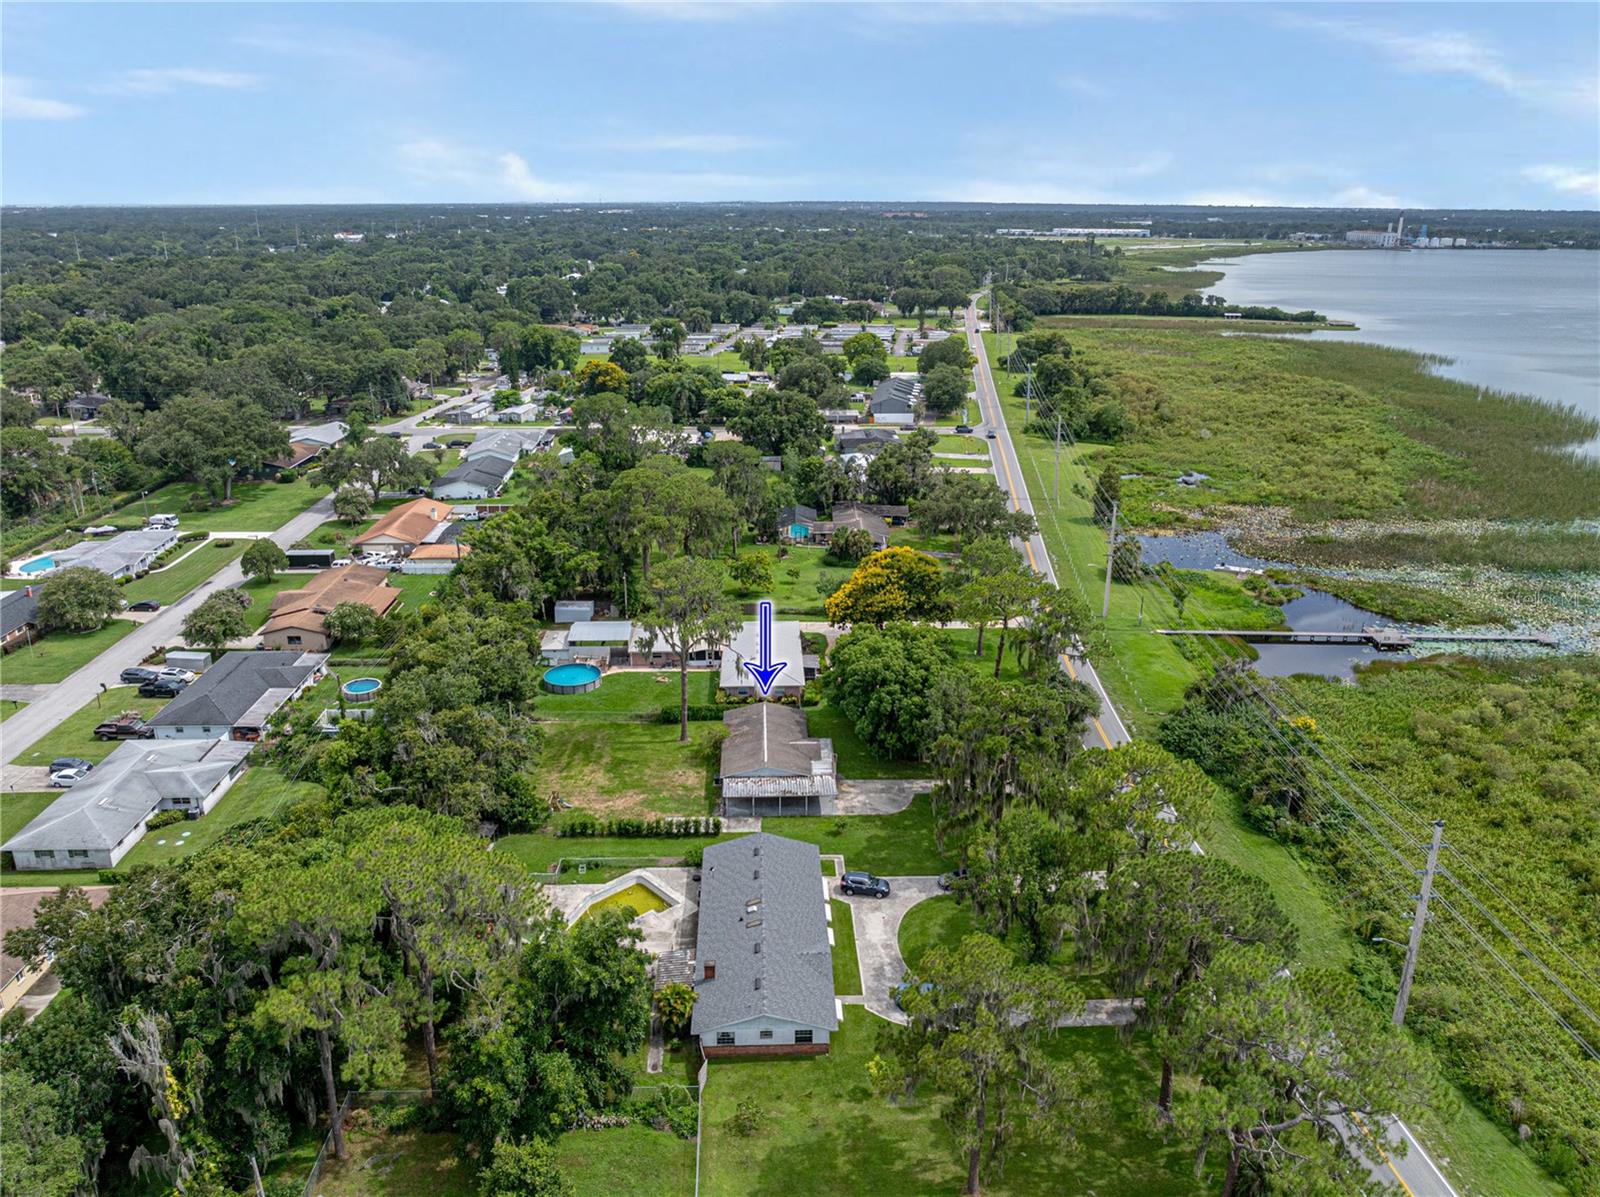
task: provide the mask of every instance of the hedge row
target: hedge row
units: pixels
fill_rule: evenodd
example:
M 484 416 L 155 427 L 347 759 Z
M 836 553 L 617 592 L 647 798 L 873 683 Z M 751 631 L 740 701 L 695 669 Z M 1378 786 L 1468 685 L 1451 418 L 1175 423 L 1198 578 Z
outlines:
M 602 819 L 581 812 L 560 823 L 555 832 L 560 837 L 661 838 L 713 836 L 722 833 L 722 820 L 716 817 L 670 818 L 653 818 L 621 817 Z

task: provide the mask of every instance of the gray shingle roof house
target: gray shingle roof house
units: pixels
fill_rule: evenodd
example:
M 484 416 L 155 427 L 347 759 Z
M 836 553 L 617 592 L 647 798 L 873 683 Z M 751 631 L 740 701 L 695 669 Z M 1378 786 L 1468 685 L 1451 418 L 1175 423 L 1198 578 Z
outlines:
M 37 638 L 37 587 L 29 585 L 21 589 L 0 593 L 0 645 L 8 652 L 14 645 L 24 643 L 31 637 Z
M 719 777 L 725 810 L 747 802 L 753 815 L 760 801 L 768 814 L 771 808 L 762 800 L 777 799 L 777 814 L 823 814 L 817 799 L 834 797 L 837 793 L 836 763 L 830 739 L 809 737 L 806 714 L 799 708 L 766 701 L 729 710 L 723 717 L 729 733 L 721 748 Z M 784 798 L 792 799 L 786 812 Z
M 224 736 L 237 741 L 258 741 L 271 716 L 321 676 L 328 658 L 326 653 L 287 651 L 230 651 L 148 721 L 158 739 L 200 739 Z
M 897 435 L 891 427 L 862 427 L 844 430 L 838 433 L 835 441 L 838 453 L 842 455 L 857 453 L 874 455 L 887 445 L 898 439 Z
M 707 1055 L 824 1054 L 839 1020 L 833 985 L 828 900 L 821 875 L 819 850 L 813 845 L 760 831 L 704 849 L 694 986 L 698 994 L 690 1025 Z
M 484 455 L 469 461 L 463 461 L 431 484 L 431 493 L 434 498 L 444 500 L 479 499 L 497 496 L 513 472 L 513 463 L 510 459 L 494 455 Z
M 113 867 L 144 835 L 148 818 L 164 808 L 204 814 L 212 809 L 239 774 L 253 744 L 224 739 L 167 741 L 133 741 L 120 744 L 85 780 L 63 794 L 0 848 L 12 854 L 17 870 Z

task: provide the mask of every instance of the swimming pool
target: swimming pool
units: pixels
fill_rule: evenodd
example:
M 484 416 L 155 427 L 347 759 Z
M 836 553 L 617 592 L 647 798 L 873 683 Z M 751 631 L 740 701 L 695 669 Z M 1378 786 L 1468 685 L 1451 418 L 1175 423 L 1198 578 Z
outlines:
M 576 694 L 588 692 L 600 684 L 601 672 L 598 667 L 586 664 L 563 664 L 550 668 L 545 674 L 543 680 L 545 687 L 553 693 L 562 694 Z
M 357 678 L 343 685 L 342 692 L 347 699 L 354 700 L 361 700 L 370 699 L 382 686 L 382 680 L 375 678 Z
M 31 575 L 48 571 L 55 568 L 55 561 L 47 556 L 34 559 L 23 564 L 18 568 L 18 572 L 25 575 Z

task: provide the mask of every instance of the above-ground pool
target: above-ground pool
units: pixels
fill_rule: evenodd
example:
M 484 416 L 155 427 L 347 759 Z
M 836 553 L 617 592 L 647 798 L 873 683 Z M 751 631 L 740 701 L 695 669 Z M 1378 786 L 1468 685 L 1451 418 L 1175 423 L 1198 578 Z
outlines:
M 382 686 L 382 680 L 375 678 L 356 678 L 342 686 L 342 692 L 346 699 L 359 701 L 370 700 Z
M 550 668 L 545 674 L 543 680 L 545 687 L 554 694 L 576 694 L 588 692 L 599 685 L 602 673 L 598 667 L 586 664 L 562 664 Z
M 55 561 L 48 556 L 36 558 L 23 564 L 17 569 L 19 573 L 25 575 L 32 575 L 55 569 Z

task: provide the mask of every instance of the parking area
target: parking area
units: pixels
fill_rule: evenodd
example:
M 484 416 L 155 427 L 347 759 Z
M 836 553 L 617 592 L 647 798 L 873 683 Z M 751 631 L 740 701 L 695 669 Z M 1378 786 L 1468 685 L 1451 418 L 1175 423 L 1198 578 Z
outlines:
M 841 899 L 850 905 L 862 980 L 863 1005 L 871 1012 L 896 1023 L 905 1024 L 907 1019 L 894 1003 L 892 993 L 904 975 L 905 967 L 898 940 L 900 925 L 907 912 L 918 903 L 941 893 L 936 876 L 901 876 L 888 878 L 892 892 L 885 899 L 841 894 L 835 881 L 830 886 L 830 896 Z

